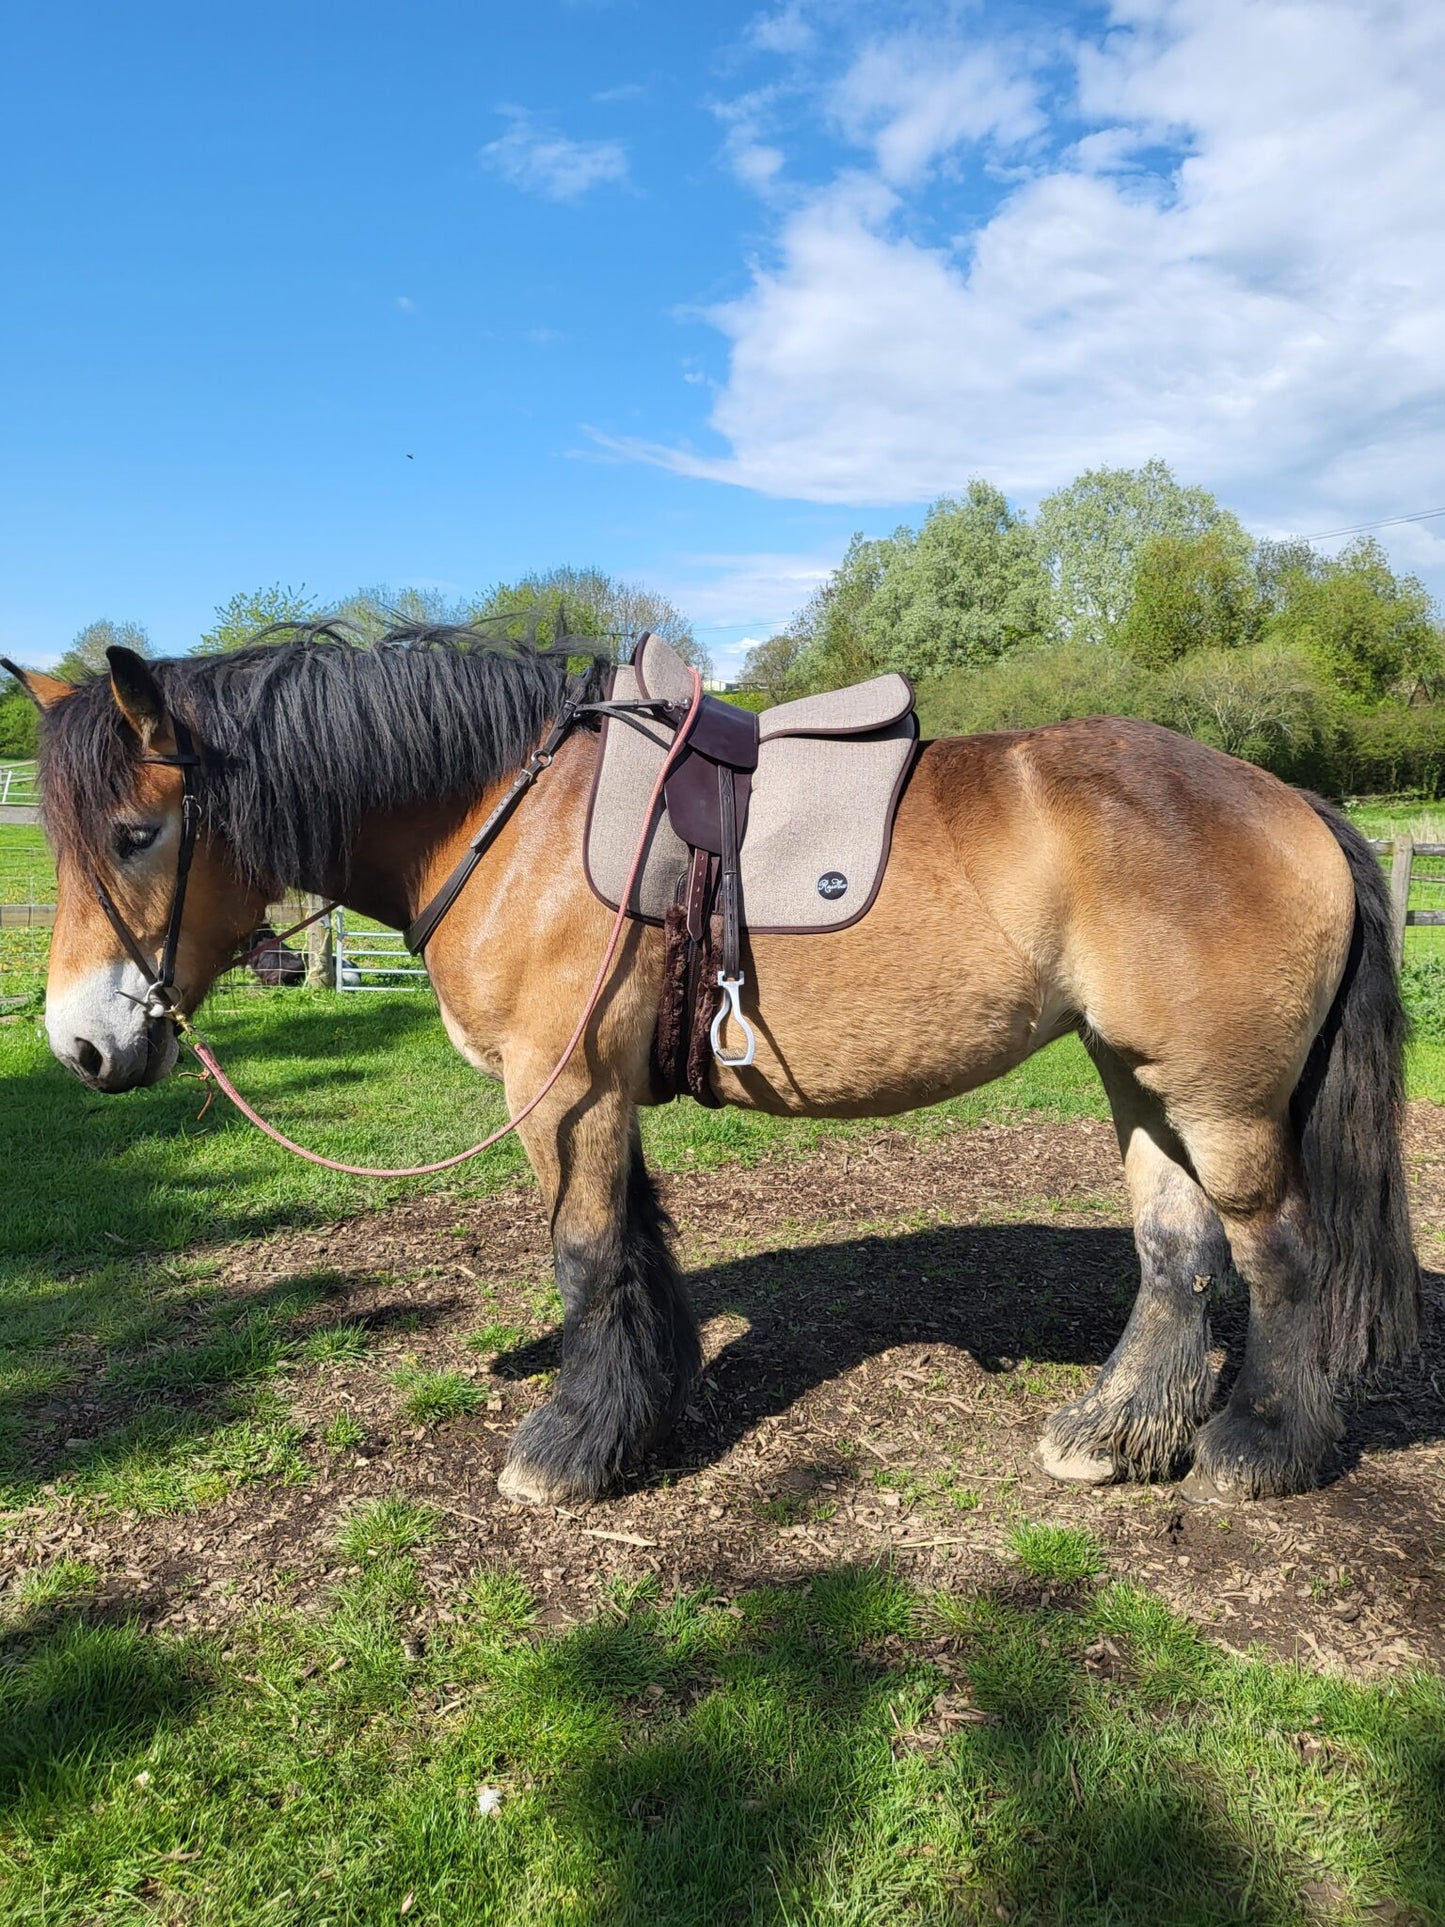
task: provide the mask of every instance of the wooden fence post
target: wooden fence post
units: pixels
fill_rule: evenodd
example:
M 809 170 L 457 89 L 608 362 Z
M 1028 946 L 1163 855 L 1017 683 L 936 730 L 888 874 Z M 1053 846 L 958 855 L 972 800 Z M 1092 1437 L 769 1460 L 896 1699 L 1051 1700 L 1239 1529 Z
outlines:
M 1403 964 L 1405 936 L 1414 850 L 1413 838 L 1407 834 L 1393 838 L 1391 843 L 1390 902 L 1392 933 L 1395 962 L 1398 968 Z
M 310 925 L 306 933 L 307 953 L 306 983 L 308 987 L 333 988 L 335 976 L 333 940 L 331 918 L 327 916 Z M 323 897 L 307 895 L 302 900 L 304 914 L 311 914 L 320 910 L 326 901 Z

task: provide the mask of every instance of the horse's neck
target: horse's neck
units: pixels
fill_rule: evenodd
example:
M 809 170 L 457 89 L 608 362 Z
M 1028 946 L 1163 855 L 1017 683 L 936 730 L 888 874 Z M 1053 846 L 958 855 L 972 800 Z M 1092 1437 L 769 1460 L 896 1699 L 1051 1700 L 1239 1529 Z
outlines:
M 427 803 L 369 815 L 362 820 L 344 876 L 339 872 L 327 879 L 324 894 L 339 898 L 354 912 L 398 928 L 406 927 L 418 910 L 418 879 L 425 873 L 437 848 L 454 838 L 470 811 L 466 805 Z

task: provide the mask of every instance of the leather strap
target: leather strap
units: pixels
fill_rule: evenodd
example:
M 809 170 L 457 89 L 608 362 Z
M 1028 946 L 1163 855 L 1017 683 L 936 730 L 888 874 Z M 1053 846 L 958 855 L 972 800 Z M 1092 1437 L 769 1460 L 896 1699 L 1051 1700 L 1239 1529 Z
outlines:
M 159 961 L 149 957 L 98 876 L 90 878 L 97 900 L 125 950 L 147 983 L 143 1002 L 149 1015 L 162 1015 L 165 1011 L 151 1008 L 158 1004 L 169 1010 L 175 1003 L 175 970 L 188 882 L 199 824 L 199 804 L 195 791 L 194 771 L 200 763 L 189 728 L 177 715 L 168 718 L 176 745 L 175 755 L 146 755 L 138 760 L 144 764 L 179 768 L 182 773 L 181 823 L 175 877 Z
M 723 928 L 722 967 L 724 975 L 731 979 L 737 979 L 740 962 L 740 899 L 739 844 L 734 773 L 731 768 L 719 766 L 717 773 L 720 818 L 722 828 L 718 896 Z
M 469 879 L 513 813 L 520 799 L 548 766 L 572 729 L 582 720 L 597 715 L 648 713 L 679 726 L 689 712 L 689 706 L 653 700 L 613 701 L 581 701 L 586 676 L 569 677 L 564 700 L 543 743 L 533 752 L 478 830 L 459 862 L 406 930 L 403 942 L 413 956 L 422 952 L 461 893 Z

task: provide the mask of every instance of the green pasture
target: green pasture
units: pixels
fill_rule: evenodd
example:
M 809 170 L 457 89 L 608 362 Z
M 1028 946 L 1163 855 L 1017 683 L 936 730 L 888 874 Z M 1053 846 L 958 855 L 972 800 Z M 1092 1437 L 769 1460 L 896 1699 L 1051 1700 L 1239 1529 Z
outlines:
M 718 1602 L 621 1582 L 592 1621 L 539 1637 L 527 1589 L 506 1570 L 478 1570 L 422 1650 L 409 1634 L 419 1595 L 412 1548 L 444 1523 L 421 1507 L 384 1502 L 355 1517 L 337 1550 L 347 1562 L 324 1613 L 260 1613 L 228 1642 L 158 1637 L 87 1613 L 84 1565 L 56 1566 L 11 1598 L 0 1645 L 0 1921 L 51 1926 L 173 1920 L 208 1927 L 414 1922 L 436 1927 L 550 1927 L 557 1922 L 723 1927 L 746 1923 L 1032 1922 L 1067 1927 L 1206 1927 L 1206 1923 L 1433 1922 L 1445 1917 L 1445 1686 L 1432 1678 L 1372 1688 L 1222 1653 L 1138 1591 L 1073 1582 L 1045 1607 L 982 1594 L 911 1593 L 881 1568 L 851 1569 Z
M 0 1923 L 337 1927 L 353 1923 L 699 1923 L 1033 1922 L 1082 1927 L 1382 1921 L 1417 1927 L 1445 1918 L 1445 1685 L 1432 1676 L 1368 1686 L 1223 1652 L 1143 1593 L 1098 1582 L 1102 1554 L 1084 1535 L 1020 1521 L 1006 1583 L 978 1593 L 910 1592 L 885 1568 L 845 1569 L 720 1600 L 619 1582 L 595 1617 L 543 1632 L 524 1585 L 507 1570 L 475 1569 L 419 1645 L 417 1552 L 457 1522 L 398 1500 L 360 1509 L 343 1533 L 325 1606 L 254 1610 L 221 1640 L 147 1632 L 97 1589 L 84 1552 L 90 1526 L 207 1507 L 243 1487 L 315 1477 L 287 1395 L 295 1374 L 347 1357 L 365 1333 L 305 1317 L 338 1286 L 329 1274 L 283 1275 L 239 1298 L 217 1286 L 215 1245 L 288 1226 L 321 1226 L 422 1190 L 480 1196 L 523 1175 L 513 1145 L 437 1180 L 354 1181 L 287 1158 L 187 1078 L 116 1099 L 91 1096 L 50 1058 L 39 1022 L 45 933 L 0 937 L 0 1167 L 5 1173 L 0 1313 Z M 242 986 L 216 996 L 204 1020 L 244 1089 L 301 1140 L 357 1162 L 419 1162 L 461 1148 L 500 1120 L 500 1095 L 455 1056 L 425 992 L 352 995 Z M 647 1153 L 664 1170 L 805 1154 L 819 1139 L 872 1125 L 786 1122 L 678 1103 L 647 1115 Z M 981 1120 L 1106 1114 L 1083 1048 L 1068 1039 L 987 1090 L 898 1122 L 909 1132 L 966 1130 Z M 1445 1102 L 1445 969 L 1430 932 L 1412 932 L 1405 984 L 1417 1024 L 1411 1090 Z M 5 1543 L 25 1506 L 77 1520 L 72 1556 L 20 1572 Z M 44 1418 L 58 1400 L 95 1391 L 111 1416 L 97 1437 L 64 1438 Z M 0 830 L 0 891 L 34 887 L 34 832 Z M 399 1389 L 419 1424 L 445 1417 L 455 1390 L 433 1373 Z

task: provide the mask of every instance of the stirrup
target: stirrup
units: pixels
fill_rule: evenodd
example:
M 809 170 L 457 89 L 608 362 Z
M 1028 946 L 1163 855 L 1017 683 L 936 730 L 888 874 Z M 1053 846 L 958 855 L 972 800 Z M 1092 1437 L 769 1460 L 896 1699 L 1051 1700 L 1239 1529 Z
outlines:
M 725 994 L 725 1001 L 719 1008 L 710 1026 L 710 1043 L 715 1060 L 725 1068 L 745 1068 L 754 1064 L 756 1049 L 756 1038 L 752 1028 L 742 1011 L 739 993 L 746 976 L 741 972 L 734 978 L 730 978 L 720 969 L 716 981 Z M 724 1054 L 722 1047 L 722 1028 L 729 1015 L 740 1026 L 746 1040 L 745 1048 L 742 1054 L 730 1057 Z

